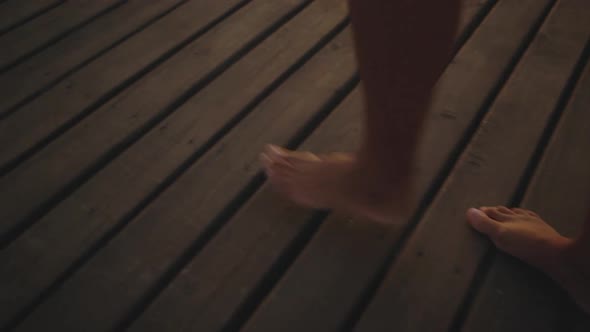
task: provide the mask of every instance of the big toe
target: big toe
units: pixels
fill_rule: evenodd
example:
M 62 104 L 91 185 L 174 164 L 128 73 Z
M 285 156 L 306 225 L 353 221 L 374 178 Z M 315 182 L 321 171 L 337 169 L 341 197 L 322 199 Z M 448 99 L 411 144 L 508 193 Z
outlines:
M 503 206 L 498 206 L 496 207 L 481 207 L 479 210 L 486 214 L 489 217 L 496 221 L 507 221 L 515 218 L 515 213 L 509 209 Z
M 294 170 L 293 166 L 289 164 L 279 160 L 274 160 L 266 153 L 262 153 L 260 156 L 260 161 L 268 178 L 274 183 L 283 182 L 292 177 Z
M 471 208 L 467 211 L 466 215 L 469 222 L 476 230 L 484 234 L 491 236 L 498 232 L 498 231 L 501 226 L 500 222 L 497 221 L 491 218 L 484 212 L 478 209 Z
M 268 145 L 265 150 L 265 152 L 273 161 L 287 164 L 292 166 L 297 167 L 302 164 L 319 161 L 322 160 L 316 154 L 306 151 L 294 151 L 290 150 L 274 145 Z

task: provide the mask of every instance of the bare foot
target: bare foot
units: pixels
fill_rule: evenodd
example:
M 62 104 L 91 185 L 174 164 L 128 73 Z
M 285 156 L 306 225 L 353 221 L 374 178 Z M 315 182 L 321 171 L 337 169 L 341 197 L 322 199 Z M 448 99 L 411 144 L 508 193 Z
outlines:
M 467 216 L 469 223 L 478 231 L 488 236 L 497 248 L 543 271 L 561 285 L 584 310 L 590 313 L 590 274 L 589 257 L 584 262 L 571 252 L 573 240 L 562 236 L 536 214 L 528 209 L 497 207 L 483 207 L 479 209 L 468 209 Z
M 408 195 L 399 194 L 406 188 L 401 183 L 397 186 L 387 185 L 370 172 L 363 169 L 354 154 L 338 153 L 318 155 L 308 152 L 291 151 L 275 146 L 269 145 L 261 155 L 261 160 L 270 181 L 277 190 L 299 205 L 319 209 L 332 209 L 381 222 L 389 222 L 394 214 L 406 206 L 405 200 L 400 198 Z

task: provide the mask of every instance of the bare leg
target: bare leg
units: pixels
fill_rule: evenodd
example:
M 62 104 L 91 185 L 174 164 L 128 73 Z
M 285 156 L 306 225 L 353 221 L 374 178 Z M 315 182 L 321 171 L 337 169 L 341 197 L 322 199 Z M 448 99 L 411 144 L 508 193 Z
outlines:
M 365 127 L 362 147 L 357 153 L 347 154 L 314 155 L 310 153 L 294 152 L 271 146 L 262 154 L 261 158 L 271 182 L 291 199 L 303 205 L 316 208 L 335 208 L 380 221 L 388 221 L 392 215 L 405 205 L 415 150 L 434 84 L 448 61 L 459 16 L 459 1 L 421 0 L 349 0 L 350 9 L 360 73 L 365 95 Z
M 508 253 L 541 270 L 547 274 L 563 287 L 586 312 L 590 313 L 590 218 L 588 218 L 581 236 L 576 239 L 570 239 L 562 236 L 534 212 L 522 209 L 509 209 L 505 207 L 483 207 L 479 209 L 468 209 L 467 218 L 473 227 L 490 238 L 497 248 Z

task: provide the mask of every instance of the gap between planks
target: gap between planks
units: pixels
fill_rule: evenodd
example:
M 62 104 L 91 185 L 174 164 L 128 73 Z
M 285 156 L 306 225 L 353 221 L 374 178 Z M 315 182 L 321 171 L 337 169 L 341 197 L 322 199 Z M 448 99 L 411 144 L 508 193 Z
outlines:
M 324 44 L 325 44 L 326 40 L 330 38 L 330 35 L 333 35 L 335 32 L 330 32 L 327 37 L 319 41 L 318 45 L 312 47 L 311 50 L 304 54 L 302 58 L 296 61 L 295 65 L 287 68 L 287 72 L 279 76 L 278 80 L 272 83 L 270 87 L 269 91 L 263 91 L 263 95 L 254 98 L 264 98 L 264 93 L 268 93 L 278 85 L 280 85 L 280 82 L 288 76 L 299 66 L 304 62 L 319 48 Z M 341 30 L 345 23 L 337 24 L 335 31 Z M 177 175 L 173 174 L 172 182 Z M 193 161 L 189 160 L 189 164 Z M 160 188 L 156 190 L 159 190 L 164 188 Z M 185 165 L 180 167 L 186 167 Z M 249 107 L 251 106 L 246 106 Z M 190 112 L 193 113 L 195 112 Z M 149 204 L 149 199 L 148 202 Z M 78 205 L 80 204 L 75 204 Z
M 145 1 L 133 0 L 127 2 L 116 10 L 110 12 L 76 31 L 18 65 L 12 68 L 0 76 L 0 89 L 2 96 L 0 103 L 0 121 L 13 113 L 71 75 L 167 15 L 189 0 L 170 0 L 154 2 L 146 5 Z

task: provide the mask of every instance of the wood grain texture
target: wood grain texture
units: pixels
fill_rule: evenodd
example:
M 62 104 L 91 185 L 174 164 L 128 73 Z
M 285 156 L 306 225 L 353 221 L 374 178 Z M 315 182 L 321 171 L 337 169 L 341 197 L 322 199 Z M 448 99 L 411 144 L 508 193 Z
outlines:
M 200 236 L 206 236 L 208 228 L 258 172 L 258 153 L 265 142 L 272 140 L 283 142 L 296 135 L 300 126 L 313 118 L 326 101 L 336 93 L 344 81 L 353 74 L 354 70 L 346 71 L 342 69 L 355 67 L 351 47 L 331 47 L 316 56 L 302 68 L 285 84 L 283 89 L 267 99 L 211 150 L 188 170 L 120 233 L 63 285 L 60 290 L 33 312 L 17 331 L 34 331 L 38 326 L 51 325 L 67 331 L 90 330 L 99 331 L 112 325 L 141 300 L 144 294 L 157 285 L 159 279 L 192 244 L 204 240 Z M 146 248 L 159 248 L 154 254 L 145 255 Z
M 590 157 L 585 152 L 590 143 L 590 113 L 586 111 L 590 102 L 590 68 L 588 66 L 559 122 L 521 205 L 538 213 L 561 233 L 571 237 L 576 235 L 586 221 L 590 212 L 588 205 L 590 200 Z M 571 319 L 572 305 L 558 287 L 539 272 L 504 254 L 497 254 L 494 259 L 463 327 L 462 331 L 500 331 L 505 332 L 531 330 L 542 332 L 547 331 L 562 331 Z
M 121 44 L 53 87 L 48 91 L 23 107 L 0 122 L 0 166 L 4 166 L 22 155 L 41 141 L 52 135 L 69 128 L 76 119 L 102 103 L 101 101 L 132 82 L 146 70 L 168 58 L 174 49 L 208 27 L 212 23 L 242 1 L 238 0 L 223 0 L 211 2 L 211 0 L 195 0 L 187 3 L 127 41 Z M 213 57 L 210 61 L 216 61 Z
M 188 331 L 217 331 L 242 310 L 259 287 L 264 287 L 266 274 L 272 270 L 275 264 L 280 264 L 282 256 L 291 246 L 296 245 L 299 239 L 310 225 L 311 212 L 287 203 L 277 195 L 270 187 L 265 185 L 242 207 L 238 213 L 191 261 L 131 329 L 131 331 L 158 331 L 164 329 L 174 330 L 184 328 Z M 338 122 L 347 128 L 353 122 Z M 282 143 L 276 135 L 273 142 Z
M 6 114 L 24 101 L 46 90 L 49 86 L 81 65 L 94 58 L 123 40 L 159 15 L 184 0 L 143 1 L 139 0 L 130 0 L 85 26 L 75 31 L 18 65 L 0 75 L 0 114 Z
M 0 45 L 3 45 L 3 49 L 0 55 L 0 72 L 3 71 L 20 58 L 29 54 L 58 38 L 63 34 L 97 15 L 111 7 L 122 3 L 122 0 L 103 0 L 99 1 L 89 0 L 78 0 L 76 1 L 67 2 L 27 23 L 16 28 L 1 36 L 0 37 Z
M 443 187 L 393 264 L 389 269 L 378 291 L 354 331 L 408 331 L 445 330 L 449 328 L 468 290 L 477 268 L 486 252 L 490 249 L 488 241 L 474 232 L 466 223 L 464 215 L 467 208 L 475 206 L 507 204 L 516 189 L 548 121 L 559 99 L 561 92 L 573 70 L 589 36 L 590 22 L 583 20 L 590 9 L 583 0 L 571 0 L 558 2 L 499 95 Z
M 393 227 L 385 227 L 335 215 L 327 219 L 321 228 L 246 326 L 245 331 L 258 331 L 275 330 L 296 331 L 302 328 L 325 331 L 339 330 L 366 295 L 366 291 L 376 277 L 410 217 L 398 216 Z M 499 81 L 525 37 L 527 29 L 531 27 L 547 3 L 525 2 L 500 2 L 488 15 L 450 64 L 438 83 L 438 92 L 433 102 L 416 169 L 416 202 L 424 196 L 463 137 Z M 315 151 L 349 150 L 359 142 L 354 130 L 350 135 L 336 125 L 327 130 L 317 132 L 318 137 L 303 148 Z M 338 110 L 333 116 L 340 116 Z M 333 119 L 329 118 L 326 125 Z
M 269 88 L 282 74 L 288 70 L 321 39 L 345 19 L 346 11 L 340 0 L 315 2 L 307 8 L 187 102 L 172 115 L 74 193 L 40 220 L 33 227 L 0 253 L 0 261 L 5 262 L 0 268 L 0 295 L 3 313 L 16 312 L 47 287 L 80 256 L 120 223 L 170 176 L 197 151 L 204 149 L 213 136 L 253 101 L 261 91 Z M 248 25 L 238 24 L 244 30 Z M 49 249 L 53 255 L 45 255 Z M 187 66 L 180 65 L 181 70 Z M 227 97 L 231 90 L 231 98 Z M 44 273 L 34 273 L 40 270 Z
M 0 35 L 11 29 L 12 29 L 47 10 L 56 7 L 65 1 L 62 0 L 8 0 L 0 3 Z
M 178 98 L 194 84 L 203 79 L 237 52 L 279 20 L 302 3 L 298 0 L 284 0 L 275 4 L 254 2 L 209 32 L 186 47 L 161 66 L 151 72 L 141 80 L 109 101 L 86 119 L 57 139 L 50 145 L 0 180 L 0 197 L 20 197 L 19 203 L 11 206 L 3 206 L 1 210 L 0 234 L 5 233 L 14 228 L 33 211 L 94 165 L 112 149 L 132 139 L 159 116 Z M 207 7 L 215 12 L 229 4 L 216 1 L 214 6 Z M 207 22 L 211 16 L 204 12 L 205 7 L 200 7 L 202 17 Z M 165 30 L 156 30 L 155 33 L 165 36 L 172 32 Z M 73 96 L 69 99 L 61 101 L 68 104 L 74 103 Z M 89 84 L 81 84 L 80 89 L 89 89 Z M 182 24 L 181 20 L 173 24 Z M 200 6 L 207 5 L 201 1 Z M 86 99 L 82 94 L 80 99 Z M 235 28 L 243 25 L 242 29 Z
M 293 246 L 297 246 L 309 228 L 312 212 L 292 206 L 276 196 L 266 185 L 240 211 L 230 222 L 190 263 L 132 328 L 132 331 L 182 330 L 193 331 L 212 331 L 221 330 L 230 319 L 241 316 L 256 301 L 257 293 L 269 283 L 268 276 L 281 272 L 272 271 L 277 269 Z M 330 148 L 348 146 L 355 141 L 359 130 L 360 97 L 357 90 L 345 100 L 335 112 L 339 116 L 331 115 L 314 134 L 312 140 L 322 147 Z M 290 318 L 294 315 L 285 313 L 283 323 L 279 330 L 290 329 L 293 322 Z M 306 304 L 311 308 L 316 308 L 313 300 Z M 316 330 L 317 326 L 308 325 L 306 329 Z M 339 298 L 332 298 L 332 303 L 339 303 Z M 298 316 L 299 319 L 307 321 L 306 317 Z M 304 285 L 305 277 L 299 281 Z
M 0 331 L 7 325 L 18 331 L 262 331 L 490 331 L 588 332 L 590 322 L 551 281 L 512 258 L 493 251 L 487 240 L 466 226 L 464 211 L 471 205 L 506 203 L 524 195 L 523 206 L 537 210 L 566 235 L 577 233 L 590 199 L 590 160 L 586 152 L 589 141 L 590 64 L 573 90 L 588 50 L 590 8 L 581 0 L 464 0 L 456 55 L 439 81 L 416 164 L 412 211 L 396 217 L 392 226 L 300 208 L 282 199 L 265 183 L 257 156 L 267 142 L 319 152 L 355 151 L 361 139 L 363 100 L 357 81 L 353 47 L 347 26 L 345 0 L 175 0 L 155 1 L 123 0 L 115 7 L 69 28 L 65 24 L 58 40 L 0 76 L 0 110 L 11 109 L 0 118 L 0 294 Z M 59 6 L 12 30 L 27 26 L 64 6 Z M 22 0 L 23 8 L 45 0 Z M 66 18 L 73 23 L 78 17 L 73 9 Z M 1 9 L 14 0 L 0 0 Z M 25 98 L 27 103 L 12 107 Z

